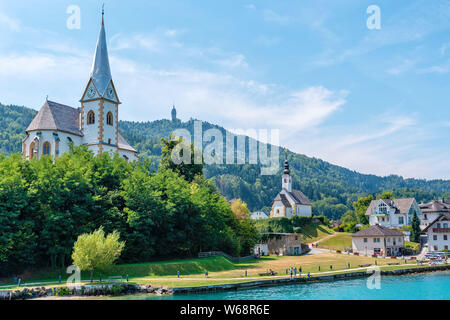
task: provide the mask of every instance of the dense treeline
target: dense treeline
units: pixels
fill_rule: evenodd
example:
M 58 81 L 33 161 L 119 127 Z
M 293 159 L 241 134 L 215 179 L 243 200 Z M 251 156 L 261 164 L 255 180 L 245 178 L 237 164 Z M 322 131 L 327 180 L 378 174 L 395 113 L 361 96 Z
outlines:
M 22 139 L 26 137 L 25 130 L 33 119 L 37 112 L 34 110 L 28 108 L 16 106 L 5 106 L 0 103 L 0 153 L 7 154 L 19 152 L 21 151 L 21 145 Z
M 126 243 L 121 262 L 140 262 L 163 257 L 192 256 L 203 250 L 221 250 L 233 255 L 248 254 L 255 241 L 255 231 L 249 218 L 237 218 L 226 199 L 220 195 L 215 186 L 200 174 L 188 178 L 163 164 L 155 173 L 147 161 L 140 163 L 129 163 L 117 156 L 112 158 L 107 154 L 96 156 L 83 145 L 54 160 L 46 156 L 39 160 L 25 161 L 17 153 L 9 156 L 0 155 L 0 273 L 17 272 L 23 268 L 49 266 L 66 266 L 72 262 L 70 258 L 74 242 L 80 234 L 91 232 L 102 226 L 107 233 L 117 230 Z
M 370 195 L 374 197 L 385 190 L 393 190 L 395 198 L 406 197 L 415 197 L 419 203 L 442 197 L 450 197 L 450 180 L 442 180 L 404 179 L 399 176 L 393 175 L 385 177 L 358 173 L 354 171 L 328 163 L 322 160 L 288 152 L 287 156 L 290 162 L 294 188 L 302 190 L 313 202 L 313 211 L 315 215 L 324 215 L 331 219 L 339 219 L 345 212 L 353 210 L 353 204 L 358 198 Z M 222 195 L 229 199 L 240 198 L 248 204 L 249 209 L 253 211 L 262 209 L 267 211 L 273 199 L 280 190 L 282 164 L 285 155 L 281 154 L 280 159 L 280 171 L 274 176 L 260 176 L 260 166 L 254 165 L 204 165 L 204 177 L 212 179 Z M 193 119 L 187 122 L 163 120 L 148 122 L 132 122 L 124 121 L 120 122 L 121 133 L 131 145 L 135 147 L 143 157 L 148 157 L 152 162 L 152 169 L 157 169 L 161 153 L 160 138 L 169 136 L 173 130 L 181 128 L 186 129 L 192 133 L 194 126 Z M 31 119 L 30 114 L 36 114 L 33 110 L 20 107 L 0 106 L 0 113 L 9 114 L 8 123 L 14 122 L 17 127 L 17 132 L 23 132 Z M 10 142 L 10 148 L 2 152 L 20 152 L 20 138 Z M 225 135 L 226 129 L 204 122 L 203 130 L 213 128 L 218 129 Z M 6 127 L 0 126 L 0 137 L 10 134 Z M 23 113 L 26 119 L 21 119 Z

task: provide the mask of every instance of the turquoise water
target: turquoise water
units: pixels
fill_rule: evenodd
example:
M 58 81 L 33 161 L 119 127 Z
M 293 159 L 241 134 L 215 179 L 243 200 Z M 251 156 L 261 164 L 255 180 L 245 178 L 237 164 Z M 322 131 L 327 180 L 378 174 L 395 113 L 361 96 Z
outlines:
M 120 299 L 128 299 L 151 300 L 156 299 L 179 300 L 247 300 L 255 299 L 260 300 L 364 300 L 414 300 L 429 299 L 450 300 L 450 272 L 438 272 L 425 274 L 398 276 L 382 276 L 380 284 L 382 289 L 368 289 L 366 284 L 367 278 L 344 280 L 328 282 L 300 284 L 281 286 L 260 288 L 236 291 L 214 293 L 192 294 L 157 297 L 147 295 L 123 297 Z

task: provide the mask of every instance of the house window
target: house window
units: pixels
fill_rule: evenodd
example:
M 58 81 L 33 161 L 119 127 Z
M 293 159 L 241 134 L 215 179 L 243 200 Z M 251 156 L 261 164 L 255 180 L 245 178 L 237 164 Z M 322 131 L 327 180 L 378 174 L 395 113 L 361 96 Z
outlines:
M 427 216 L 428 215 L 424 214 L 424 220 L 428 220 Z
M 447 235 L 444 235 L 443 238 L 446 242 L 448 238 Z
M 437 223 L 437 228 L 441 228 L 441 224 L 439 223 Z
M 448 245 L 445 245 L 444 248 L 444 250 L 448 250 Z
M 448 224 L 446 223 L 444 223 L 443 226 L 443 228 L 448 228 Z
M 374 243 L 379 243 L 380 242 L 380 238 L 374 238 L 373 241 L 374 239 Z
M 112 127 L 113 123 L 113 116 L 111 112 L 108 112 L 107 115 L 107 125 L 111 125 Z
M 400 225 L 404 224 L 404 218 L 403 217 L 399 217 L 398 220 Z
M 379 208 L 379 212 L 383 214 L 386 214 L 387 212 L 387 208 L 386 204 L 382 203 L 383 204 L 380 204 Z
M 436 245 L 434 245 L 433 249 L 434 247 L 434 251 L 438 251 L 438 246 Z
M 111 144 L 111 139 L 108 139 L 108 144 L 112 145 Z
M 433 240 L 437 241 L 435 240 L 437 240 L 437 235 L 433 235 Z
M 89 124 L 94 124 L 95 122 L 95 115 L 93 111 L 91 111 L 93 110 L 89 111 L 87 118 L 88 124 L 91 125 Z
M 367 243 L 368 241 L 368 239 L 366 238 L 364 238 L 364 243 Z
M 50 152 L 51 146 L 49 142 L 45 142 L 43 146 L 43 154 L 46 155 L 50 155 Z

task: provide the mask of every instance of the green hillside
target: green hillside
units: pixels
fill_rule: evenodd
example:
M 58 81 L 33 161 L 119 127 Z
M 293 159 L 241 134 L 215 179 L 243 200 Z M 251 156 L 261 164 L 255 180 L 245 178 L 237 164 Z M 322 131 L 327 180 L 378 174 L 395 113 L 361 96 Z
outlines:
M 301 190 L 314 202 L 313 210 L 316 215 L 325 215 L 330 218 L 335 219 L 339 218 L 348 210 L 352 210 L 352 203 L 360 196 L 373 195 L 378 194 L 385 190 L 394 190 L 394 197 L 415 197 L 418 202 L 425 201 L 444 196 L 450 196 L 450 180 L 403 179 L 399 176 L 393 175 L 386 177 L 363 174 L 313 158 L 304 155 L 288 152 L 287 156 L 290 163 L 294 187 Z M 280 178 L 282 167 L 283 155 L 281 155 L 279 174 L 271 176 L 261 176 L 259 165 L 205 165 L 205 176 L 214 180 L 219 190 L 227 199 L 242 198 L 251 210 L 267 209 L 280 188 Z M 172 131 L 179 128 L 183 128 L 193 132 L 194 119 L 187 122 L 162 120 L 147 122 L 134 122 L 124 121 L 120 122 L 121 133 L 133 147 L 137 149 L 142 157 L 150 158 L 154 166 L 158 166 L 160 154 L 160 138 L 169 136 Z M 0 105 L 0 151 L 7 154 L 20 151 L 20 141 L 25 136 L 23 132 L 37 111 L 23 107 Z M 209 123 L 203 122 L 203 129 L 216 128 L 225 133 L 225 129 Z

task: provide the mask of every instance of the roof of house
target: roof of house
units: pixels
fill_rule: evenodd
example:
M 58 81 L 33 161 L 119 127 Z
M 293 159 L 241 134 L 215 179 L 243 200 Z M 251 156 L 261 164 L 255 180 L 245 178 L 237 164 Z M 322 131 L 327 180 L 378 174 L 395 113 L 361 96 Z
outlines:
M 438 200 L 434 200 L 428 203 L 418 205 L 423 213 L 444 212 L 449 212 L 450 214 L 450 203 L 444 201 Z
M 253 212 L 249 215 L 252 217 L 260 215 L 263 215 L 267 217 L 269 216 L 266 212 L 260 211 L 256 211 L 258 212 Z
M 353 234 L 352 233 L 352 237 L 358 237 L 377 236 L 401 236 L 405 235 L 402 232 L 392 229 L 387 228 L 379 225 L 375 225 L 365 229 L 357 232 Z
M 376 205 L 380 200 L 384 202 L 387 206 L 397 214 L 404 214 L 408 213 L 415 200 L 414 198 L 403 198 L 401 199 L 384 199 L 372 200 L 367 210 L 366 211 L 366 215 L 370 215 L 373 211 Z
M 79 117 L 80 109 L 76 109 L 66 105 L 61 104 L 51 101 L 46 101 L 38 113 L 32 121 L 26 130 L 27 133 L 31 131 L 44 130 L 57 130 L 66 132 L 81 136 L 84 134 L 79 130 Z
M 444 214 L 439 216 L 432 222 L 423 230 L 421 231 L 423 232 L 427 232 L 436 222 L 440 221 L 444 218 L 446 218 L 446 220 L 450 220 L 450 213 L 444 213 Z

